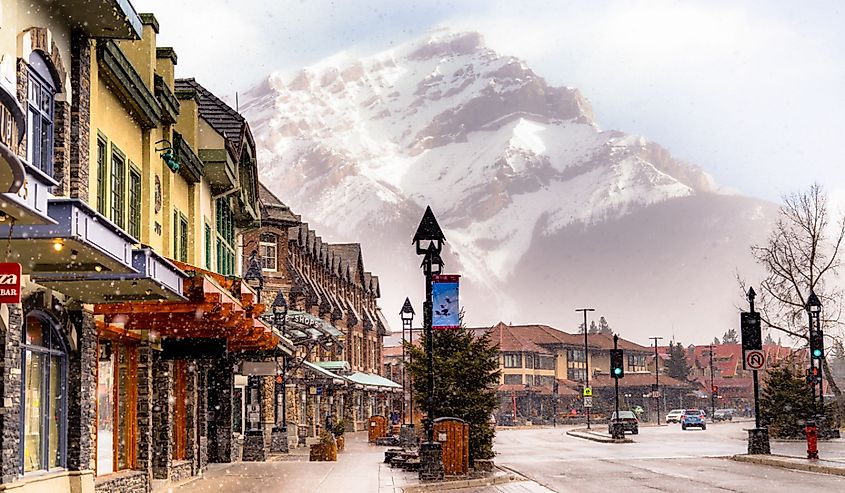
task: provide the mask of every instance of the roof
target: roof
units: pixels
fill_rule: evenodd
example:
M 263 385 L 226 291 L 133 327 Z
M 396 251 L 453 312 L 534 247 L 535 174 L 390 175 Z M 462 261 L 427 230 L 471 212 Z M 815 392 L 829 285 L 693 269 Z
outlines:
M 263 184 L 259 182 L 258 187 L 259 199 L 261 206 L 261 217 L 262 221 L 268 220 L 283 223 L 290 225 L 297 225 L 301 223 L 301 219 L 299 215 L 294 214 L 287 205 L 286 205 Z
M 612 336 L 600 334 L 588 334 L 588 345 L 595 345 L 603 349 L 613 349 L 614 345 Z M 653 349 L 624 339 L 620 337 L 618 340 L 618 347 L 619 349 L 642 352 L 653 351 Z M 583 338 L 583 333 L 578 336 Z
M 174 85 L 176 90 L 195 90 L 199 100 L 199 115 L 204 119 L 219 133 L 231 143 L 239 155 L 245 137 L 251 140 L 251 135 L 248 131 L 245 118 L 227 104 L 205 88 L 193 78 L 176 79 Z
M 353 383 L 368 386 L 374 386 L 393 389 L 402 389 L 401 385 L 388 379 L 375 374 L 356 372 L 346 376 L 346 379 Z
M 316 365 L 333 372 L 337 372 L 348 371 L 351 369 L 348 362 L 344 360 L 340 360 L 336 361 L 325 361 L 315 362 Z
M 359 271 L 359 261 L 362 257 L 361 247 L 359 243 L 347 243 L 343 244 L 329 244 L 329 251 L 341 260 L 342 268 L 349 267 L 349 271 L 350 279 L 356 281 L 362 280 L 363 273 Z
M 583 334 L 571 334 L 542 324 L 528 325 L 510 325 L 501 322 L 489 328 L 476 328 L 470 329 L 479 334 L 485 331 L 489 332 L 494 343 L 499 343 L 500 351 L 531 352 L 537 352 L 543 354 L 552 354 L 549 347 L 562 345 L 583 347 L 584 341 Z M 613 337 L 597 334 L 589 334 L 587 341 L 589 347 L 595 349 L 613 349 Z M 629 350 L 648 352 L 650 348 L 619 338 L 618 343 L 619 348 Z

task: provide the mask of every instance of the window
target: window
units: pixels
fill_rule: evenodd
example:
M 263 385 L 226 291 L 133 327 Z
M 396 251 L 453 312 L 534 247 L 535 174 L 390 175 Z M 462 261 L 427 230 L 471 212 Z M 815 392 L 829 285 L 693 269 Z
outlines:
M 509 385 L 522 385 L 522 375 L 518 374 L 504 374 L 504 384 Z
M 211 228 L 208 224 L 204 224 L 204 234 L 205 256 L 205 267 L 208 271 L 212 269 L 212 237 Z
M 275 272 L 277 269 L 277 235 L 270 233 L 264 233 L 260 235 L 259 250 L 262 266 L 262 270 Z
M 628 372 L 646 372 L 646 356 L 639 354 L 627 354 L 628 362 Z
M 97 476 L 135 467 L 135 451 L 136 439 L 135 434 L 137 391 L 136 377 L 137 367 L 136 346 L 108 340 L 100 340 L 98 348 L 97 433 L 97 451 L 96 466 Z
M 188 262 L 188 221 L 185 215 L 177 210 L 174 210 L 173 217 L 173 258 L 181 262 Z
M 528 374 L 524 375 L 524 381 L 526 385 L 534 385 L 535 380 L 535 376 L 532 374 Z M 539 376 L 537 378 L 539 381 Z
M 504 368 L 522 368 L 522 357 L 521 353 L 504 353 Z
M 536 385 L 539 386 L 553 388 L 555 381 L 555 376 L 537 375 L 536 378 Z
M 555 357 L 546 355 L 538 355 L 536 362 L 536 369 L 555 369 Z
M 586 381 L 586 352 L 582 349 L 567 349 L 567 379 L 574 381 Z
M 216 202 L 216 212 L 217 234 L 216 248 L 217 260 L 217 272 L 224 275 L 231 275 L 235 273 L 235 260 L 234 239 L 235 239 L 233 214 L 227 198 L 219 198 Z
M 98 212 L 105 216 L 108 216 L 107 203 L 107 176 L 108 172 L 107 159 L 107 141 L 103 138 L 98 136 L 97 143 L 97 200 L 96 204 Z
M 25 319 L 25 339 L 21 344 L 21 367 L 22 377 L 21 416 L 22 424 L 21 431 L 20 468 L 23 473 L 65 467 L 66 431 L 67 362 L 64 342 L 55 324 L 48 315 L 38 312 L 31 312 Z
M 121 229 L 125 229 L 125 209 L 124 202 L 125 198 L 124 194 L 126 165 L 125 155 L 112 144 L 111 181 L 111 220 Z
M 129 204 L 128 231 L 130 235 L 139 240 L 140 240 L 141 204 L 141 175 L 134 167 L 130 167 L 129 178 Z
M 27 115 L 27 158 L 30 164 L 44 173 L 52 177 L 54 97 L 57 89 L 52 82 L 53 78 L 50 72 L 48 62 L 38 53 L 33 53 L 30 57 L 30 64 L 28 76 Z
M 526 353 L 524 354 L 525 360 L 525 368 L 527 368 L 531 369 L 535 368 L 535 357 L 536 357 L 535 353 Z

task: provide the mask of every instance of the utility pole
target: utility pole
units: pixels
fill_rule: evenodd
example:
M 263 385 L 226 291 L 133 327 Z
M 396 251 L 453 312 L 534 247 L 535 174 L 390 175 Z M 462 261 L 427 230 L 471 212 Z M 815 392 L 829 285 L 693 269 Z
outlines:
M 659 393 L 659 370 L 658 363 L 659 359 L 658 350 L 658 341 L 664 339 L 661 337 L 650 337 L 649 339 L 654 340 L 654 346 L 655 356 L 654 360 L 655 374 L 655 392 L 654 394 L 656 407 L 657 423 L 658 427 L 660 424 L 660 411 L 659 407 L 660 402 Z
M 716 388 L 714 378 L 713 355 L 713 344 L 709 344 L 709 365 L 710 369 L 711 389 L 711 421 L 715 413 L 715 406 Z
M 584 385 L 585 393 L 589 386 L 589 368 L 588 345 L 587 330 L 588 332 L 587 319 L 587 312 L 596 311 L 592 308 L 581 308 L 574 311 L 579 312 L 583 312 L 584 320 L 584 345 L 585 379 Z M 585 405 L 584 408 L 587 421 L 587 429 L 591 429 L 590 412 L 590 407 Z M 585 395 L 582 395 L 582 399 L 584 399 Z M 582 401 L 586 403 L 586 400 Z

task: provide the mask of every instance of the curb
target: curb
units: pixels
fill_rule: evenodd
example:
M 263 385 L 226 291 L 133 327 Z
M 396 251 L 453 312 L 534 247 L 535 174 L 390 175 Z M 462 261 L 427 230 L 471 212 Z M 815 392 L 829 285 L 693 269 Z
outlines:
M 739 462 L 751 463 L 794 470 L 841 476 L 845 476 L 845 466 L 841 467 L 837 467 L 808 462 L 804 463 L 800 462 L 794 462 L 782 459 L 796 459 L 793 457 L 775 455 L 768 456 L 760 455 L 748 455 L 740 454 L 730 457 L 730 459 Z
M 581 429 L 567 431 L 566 434 L 573 437 L 601 443 L 612 443 L 616 444 L 625 443 L 635 443 L 634 440 L 627 438 L 621 440 L 617 440 L 612 438 Z
M 497 466 L 497 469 L 507 472 L 507 474 L 483 478 L 437 481 L 422 484 L 402 486 L 400 490 L 404 493 L 419 493 L 433 491 L 440 491 L 460 489 L 483 486 L 491 486 L 524 480 L 525 478 L 510 471 L 502 469 Z

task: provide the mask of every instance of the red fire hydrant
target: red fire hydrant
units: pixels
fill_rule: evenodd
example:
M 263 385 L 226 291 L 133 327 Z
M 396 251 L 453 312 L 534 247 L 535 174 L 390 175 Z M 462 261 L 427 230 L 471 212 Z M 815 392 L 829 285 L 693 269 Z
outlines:
M 817 427 L 814 422 L 808 422 L 805 428 L 805 433 L 807 441 L 807 459 L 819 459 L 818 452 L 817 443 L 818 435 L 818 431 Z

